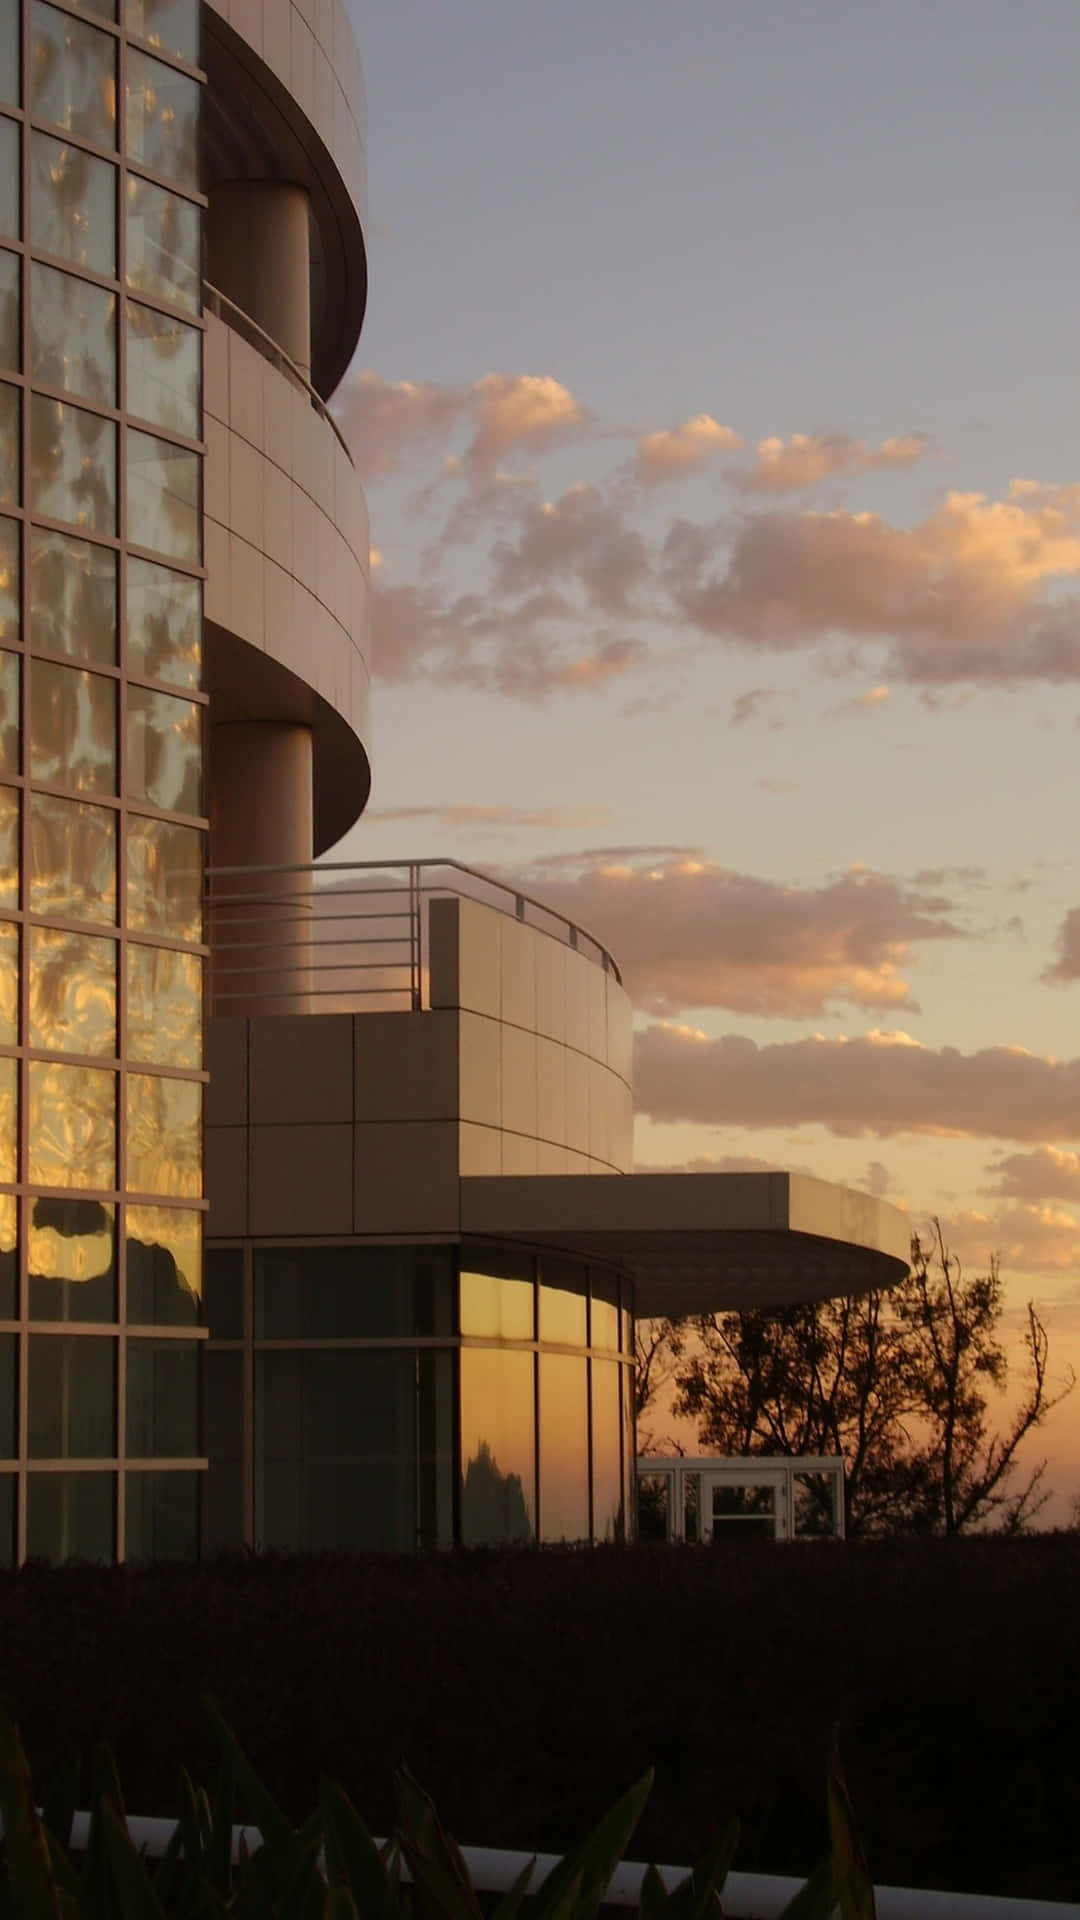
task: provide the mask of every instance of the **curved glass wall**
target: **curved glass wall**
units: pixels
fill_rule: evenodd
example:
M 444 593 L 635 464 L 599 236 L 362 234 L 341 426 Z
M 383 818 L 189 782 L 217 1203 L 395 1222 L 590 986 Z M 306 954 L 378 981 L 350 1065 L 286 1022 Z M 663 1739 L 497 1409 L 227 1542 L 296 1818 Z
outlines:
M 198 1423 L 201 1264 L 202 930 L 201 456 L 201 373 L 198 0 L 7 0 L 0 11 L 0 1124 L 0 1560 L 195 1552 L 202 1459 Z
M 205 1441 L 210 1464 L 204 1490 L 203 1550 L 249 1545 L 261 1550 L 390 1549 L 621 1539 L 625 1536 L 633 1458 L 632 1404 L 633 1318 L 629 1284 L 610 1272 L 532 1251 L 421 1246 L 248 1246 L 209 1248 L 206 1263 Z

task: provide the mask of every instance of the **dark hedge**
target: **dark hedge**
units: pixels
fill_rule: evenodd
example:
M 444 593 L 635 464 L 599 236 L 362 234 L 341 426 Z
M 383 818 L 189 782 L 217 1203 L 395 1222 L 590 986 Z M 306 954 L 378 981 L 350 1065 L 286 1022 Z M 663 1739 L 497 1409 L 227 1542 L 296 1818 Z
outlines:
M 178 1763 L 209 1780 L 217 1759 L 199 1707 L 204 1689 L 214 1695 L 267 1781 L 298 1818 L 313 1807 L 320 1770 L 340 1779 L 377 1832 L 391 1823 L 391 1768 L 402 1758 L 432 1793 L 449 1828 L 462 1843 L 564 1848 L 651 1762 L 658 1776 L 633 1852 L 666 1861 L 689 1861 L 731 1810 L 745 1822 L 737 1865 L 747 1870 L 806 1873 L 825 1848 L 824 1763 L 833 1722 L 873 1872 L 879 1882 L 1070 1899 L 1080 1896 L 1080 1534 L 1013 1539 L 459 1554 L 419 1558 L 231 1558 L 195 1567 L 28 1569 L 0 1576 L 0 1689 L 18 1721 L 40 1788 L 72 1744 L 112 1743 L 132 1812 L 173 1813 Z

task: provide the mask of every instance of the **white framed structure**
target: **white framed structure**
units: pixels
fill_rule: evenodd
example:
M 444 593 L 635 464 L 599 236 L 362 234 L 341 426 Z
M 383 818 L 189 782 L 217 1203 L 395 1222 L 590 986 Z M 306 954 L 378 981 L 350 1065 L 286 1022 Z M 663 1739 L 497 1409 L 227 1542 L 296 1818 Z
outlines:
M 638 1538 L 645 1540 L 706 1544 L 727 1540 L 767 1539 L 780 1540 L 843 1538 L 845 1533 L 844 1470 L 840 1456 L 755 1456 L 639 1457 L 636 1463 L 635 1495 Z

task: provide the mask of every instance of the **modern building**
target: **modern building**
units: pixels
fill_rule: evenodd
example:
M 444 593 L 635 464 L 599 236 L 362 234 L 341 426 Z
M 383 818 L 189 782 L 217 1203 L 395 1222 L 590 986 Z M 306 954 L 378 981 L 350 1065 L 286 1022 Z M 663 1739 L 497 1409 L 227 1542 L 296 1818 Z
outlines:
M 615 1537 L 625 1529 L 634 1454 L 630 1386 L 633 1316 L 887 1285 L 906 1266 L 907 1224 L 891 1208 L 796 1176 L 631 1177 L 630 1009 L 612 956 L 540 905 L 450 870 L 312 870 L 361 814 L 368 794 L 368 529 L 364 497 L 327 404 L 357 345 L 366 301 L 362 73 L 342 0 L 0 0 L 0 1143 L 0 1559 L 161 1555 L 238 1542 L 287 1547 Z

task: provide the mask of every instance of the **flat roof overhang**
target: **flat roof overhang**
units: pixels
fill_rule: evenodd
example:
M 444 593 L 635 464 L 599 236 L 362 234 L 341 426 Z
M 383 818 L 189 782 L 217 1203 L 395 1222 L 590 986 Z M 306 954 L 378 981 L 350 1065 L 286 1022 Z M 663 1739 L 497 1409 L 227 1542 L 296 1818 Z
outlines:
M 903 1211 L 870 1195 L 796 1173 L 578 1175 L 463 1177 L 460 1182 L 461 1237 L 525 1242 L 612 1264 L 633 1274 L 638 1317 L 679 1317 L 755 1307 L 781 1307 L 894 1286 L 908 1272 L 911 1226 Z

